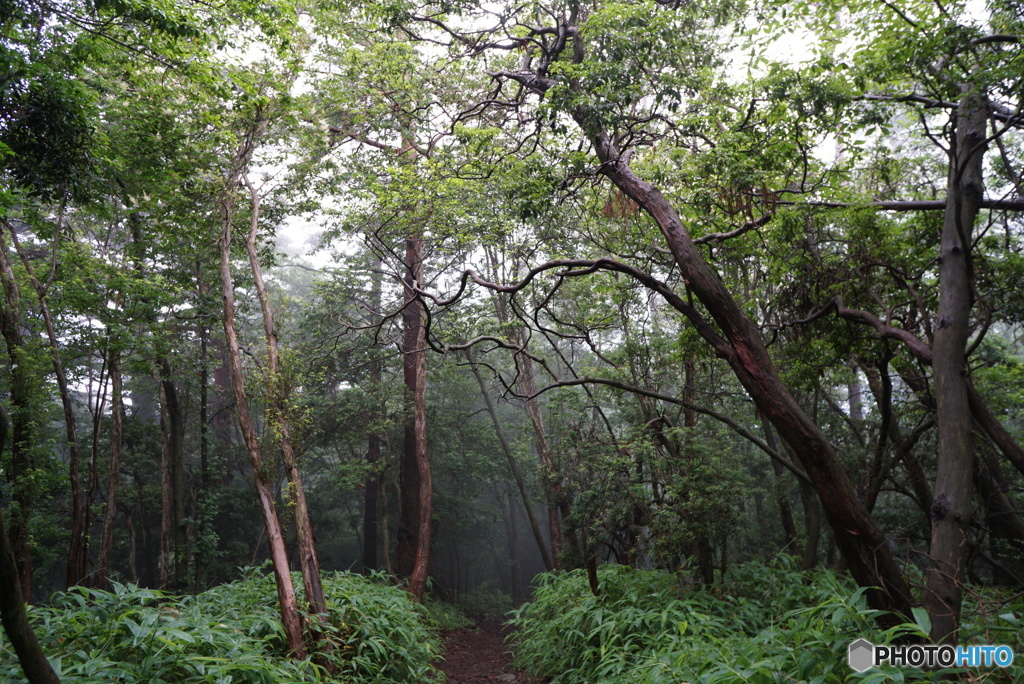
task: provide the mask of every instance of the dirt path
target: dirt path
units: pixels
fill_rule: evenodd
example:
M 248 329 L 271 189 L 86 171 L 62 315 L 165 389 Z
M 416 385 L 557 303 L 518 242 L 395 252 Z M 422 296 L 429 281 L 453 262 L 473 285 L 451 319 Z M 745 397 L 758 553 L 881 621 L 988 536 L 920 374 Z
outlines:
M 448 684 L 464 684 L 469 683 L 482 684 L 486 682 L 504 682 L 508 684 L 543 684 L 538 680 L 512 669 L 510 663 L 511 657 L 503 640 L 507 633 L 497 620 L 480 620 L 475 629 L 459 629 L 448 631 L 444 640 L 446 650 L 444 660 L 440 662 L 439 669 L 446 674 Z

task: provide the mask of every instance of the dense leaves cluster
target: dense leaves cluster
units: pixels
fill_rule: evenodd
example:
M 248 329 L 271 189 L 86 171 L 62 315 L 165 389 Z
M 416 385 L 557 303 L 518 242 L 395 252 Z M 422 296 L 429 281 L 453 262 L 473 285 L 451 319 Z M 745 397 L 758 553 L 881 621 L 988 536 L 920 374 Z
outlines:
M 731 567 L 718 587 L 706 588 L 691 587 L 678 575 L 606 565 L 599 570 L 601 596 L 592 595 L 583 571 L 543 576 L 533 602 L 516 611 L 513 621 L 519 628 L 514 637 L 516 662 L 536 674 L 552 676 L 553 684 L 589 681 L 656 684 L 685 681 L 696 682 L 775 684 L 794 680 L 822 684 L 837 682 L 938 681 L 942 673 L 924 673 L 887 666 L 856 675 L 845 665 L 848 644 L 861 637 L 879 645 L 927 632 L 927 616 L 919 613 L 920 624 L 910 623 L 881 632 L 865 604 L 864 592 L 828 571 L 800 572 L 791 558 L 780 557 L 772 565 L 756 562 Z M 965 643 L 975 639 L 986 642 L 993 634 L 1020 649 L 1018 622 L 1024 608 L 1018 597 L 1007 600 L 996 592 L 978 596 L 978 603 L 965 622 Z M 980 681 L 1016 681 L 1022 666 L 987 674 Z
M 325 665 L 330 663 L 336 675 L 352 682 L 426 682 L 435 676 L 430 663 L 438 656 L 440 646 L 430 608 L 414 604 L 406 593 L 382 577 L 371 578 L 345 573 L 331 573 L 323 576 L 330 607 L 329 623 L 320 626 L 333 646 L 324 663 L 288 659 L 271 576 L 260 569 L 249 569 L 237 580 L 193 596 L 174 596 L 163 592 L 115 583 L 111 592 L 78 587 L 55 596 L 49 604 L 32 612 L 46 648 L 62 681 L 80 684 L 119 681 L 146 684 L 153 682 L 243 682 L 261 684 L 289 681 L 328 681 Z M 8 643 L 0 643 L 0 682 L 23 682 L 21 671 Z

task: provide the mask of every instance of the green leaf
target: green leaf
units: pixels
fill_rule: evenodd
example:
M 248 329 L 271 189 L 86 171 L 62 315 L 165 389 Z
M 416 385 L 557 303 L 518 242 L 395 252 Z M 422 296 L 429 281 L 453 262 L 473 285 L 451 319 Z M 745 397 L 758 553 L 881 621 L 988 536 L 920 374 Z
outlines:
M 930 617 L 925 609 L 921 607 L 912 607 L 915 622 L 924 635 L 930 634 L 931 628 L 931 621 Z

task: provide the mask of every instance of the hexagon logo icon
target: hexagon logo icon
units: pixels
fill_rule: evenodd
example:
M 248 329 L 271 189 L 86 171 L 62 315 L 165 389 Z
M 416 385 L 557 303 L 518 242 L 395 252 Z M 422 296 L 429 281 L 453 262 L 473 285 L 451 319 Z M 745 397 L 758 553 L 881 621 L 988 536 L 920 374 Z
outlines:
M 871 643 L 864 639 L 859 639 L 849 644 L 848 657 L 848 663 L 851 669 L 859 673 L 871 668 L 874 664 L 874 647 Z

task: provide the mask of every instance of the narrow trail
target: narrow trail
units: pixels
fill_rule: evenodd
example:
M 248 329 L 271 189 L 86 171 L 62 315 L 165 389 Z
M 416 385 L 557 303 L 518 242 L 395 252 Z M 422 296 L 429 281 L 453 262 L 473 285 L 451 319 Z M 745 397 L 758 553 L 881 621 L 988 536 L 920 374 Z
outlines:
M 513 669 L 510 663 L 511 656 L 504 641 L 507 631 L 499 621 L 491 619 L 477 621 L 476 628 L 449 630 L 444 637 L 445 651 L 444 659 L 438 665 L 439 669 L 445 673 L 447 684 L 459 684 L 491 682 L 503 682 L 509 684 L 543 684 L 542 681 Z

